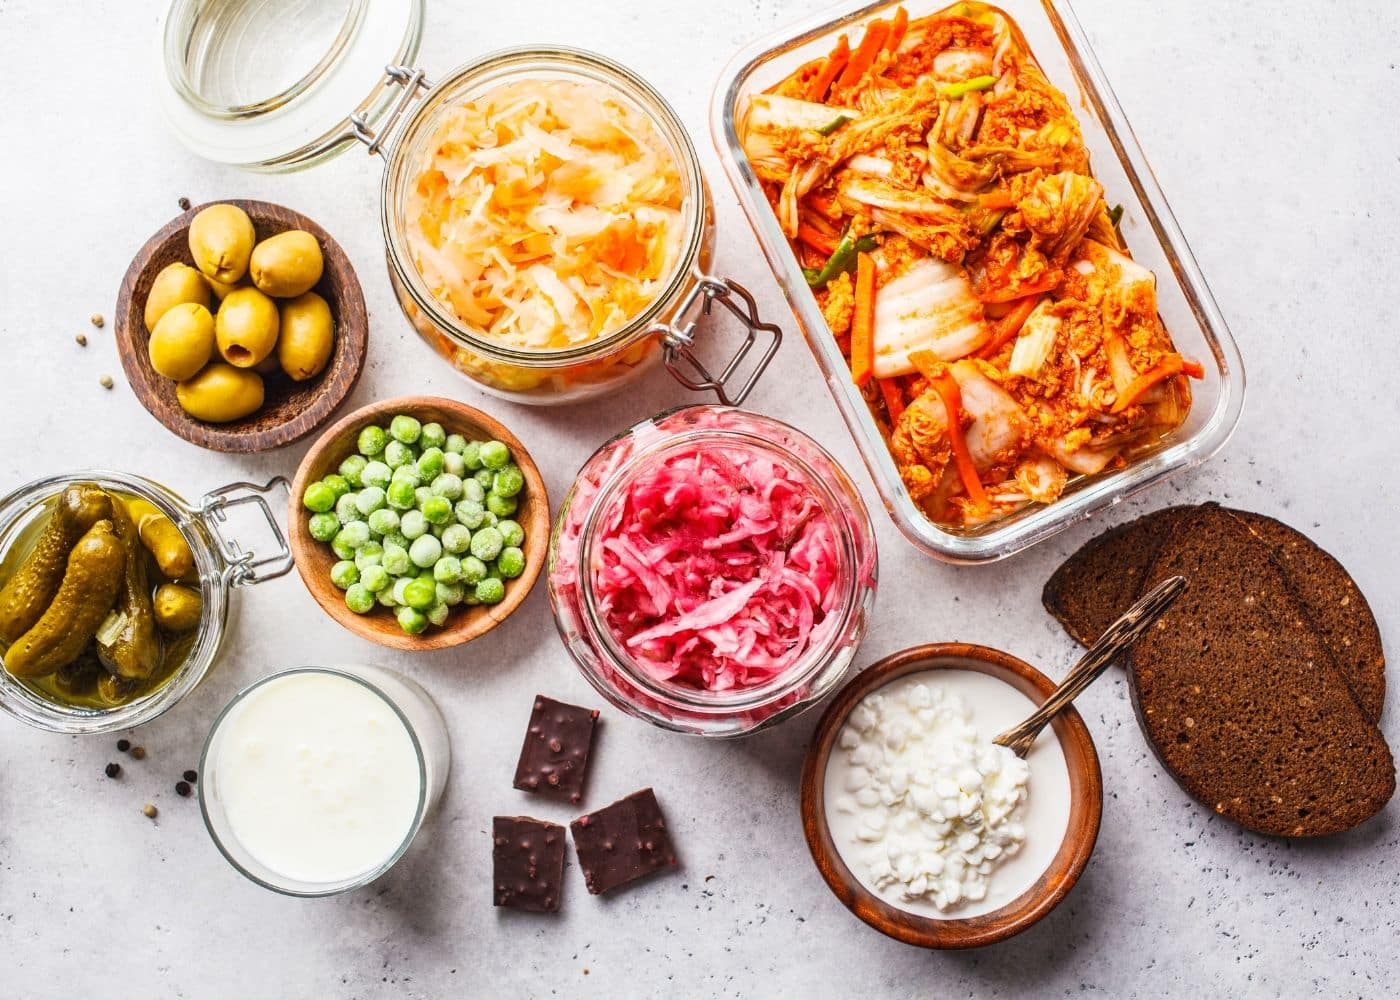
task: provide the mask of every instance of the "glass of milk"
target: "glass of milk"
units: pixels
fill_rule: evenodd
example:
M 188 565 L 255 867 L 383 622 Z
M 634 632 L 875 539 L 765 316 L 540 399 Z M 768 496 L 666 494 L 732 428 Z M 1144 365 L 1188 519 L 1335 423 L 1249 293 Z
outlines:
M 237 870 L 258 884 L 283 894 L 310 897 L 332 895 L 364 886 L 386 872 L 404 854 L 441 794 L 451 762 L 446 726 L 438 708 L 418 684 L 398 674 L 372 666 L 296 667 L 267 677 L 239 692 L 217 717 L 206 740 L 200 767 L 199 799 L 206 825 L 217 847 Z

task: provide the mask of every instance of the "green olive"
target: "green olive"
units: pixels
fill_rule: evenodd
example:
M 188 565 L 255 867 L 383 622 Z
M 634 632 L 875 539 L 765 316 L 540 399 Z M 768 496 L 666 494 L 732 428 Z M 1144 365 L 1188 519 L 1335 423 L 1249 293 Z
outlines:
M 244 283 L 240 282 L 234 282 L 226 283 L 210 277 L 206 275 L 200 275 L 212 291 L 215 299 L 220 302 L 230 293 L 240 287 L 244 287 Z
M 252 368 L 272 353 L 278 340 L 279 320 L 277 306 L 271 299 L 255 288 L 244 287 L 227 294 L 216 315 L 215 328 L 218 351 L 229 363 L 239 368 Z
M 208 308 L 210 301 L 209 289 L 199 271 L 180 261 L 165 266 L 157 275 L 147 296 L 144 308 L 144 323 L 148 333 L 153 332 L 161 317 L 173 306 L 183 303 L 195 303 Z
M 148 346 L 149 357 L 153 368 L 164 377 L 178 381 L 191 378 L 207 364 L 215 348 L 215 326 L 213 317 L 205 306 L 194 303 L 182 303 L 167 310 L 152 332 Z
M 236 283 L 247 272 L 250 258 L 256 239 L 253 223 L 242 209 L 230 204 L 216 204 L 202 210 L 191 221 L 188 236 L 190 250 L 196 265 L 203 274 L 222 283 Z
M 322 297 L 313 292 L 308 292 L 280 305 L 281 322 L 277 353 L 282 370 L 295 381 L 305 381 L 319 374 L 328 362 L 333 348 L 334 325 L 329 306 Z
M 252 280 L 258 289 L 269 295 L 288 298 L 299 296 L 308 291 L 321 279 L 324 264 L 320 245 L 314 236 L 302 230 L 289 230 L 271 237 L 257 244 L 252 251 L 250 270 Z
M 184 410 L 197 419 L 212 423 L 223 423 L 237 420 L 254 412 L 261 407 L 264 399 L 263 381 L 257 373 L 250 370 L 237 368 L 221 362 L 213 362 L 191 379 L 179 383 L 176 388 L 178 401 Z

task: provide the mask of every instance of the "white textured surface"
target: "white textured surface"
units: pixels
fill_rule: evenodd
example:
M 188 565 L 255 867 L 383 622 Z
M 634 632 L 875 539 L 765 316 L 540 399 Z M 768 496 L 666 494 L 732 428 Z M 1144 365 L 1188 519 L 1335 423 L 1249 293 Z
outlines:
M 1194 805 L 1157 767 L 1133 722 L 1121 678 L 1110 676 L 1081 700 L 1101 753 L 1107 790 L 1099 848 L 1074 894 L 1021 939 L 973 954 L 926 954 L 879 937 L 840 908 L 809 863 L 796 811 L 796 779 L 814 715 L 744 744 L 712 745 L 669 736 L 607 710 L 590 783 L 589 808 L 652 783 L 671 821 L 685 868 L 608 899 L 589 898 L 571 862 L 558 919 L 492 910 L 487 829 L 495 812 L 570 817 L 509 787 L 533 693 L 598 704 L 555 638 L 542 586 L 510 624 L 465 651 L 412 657 L 356 641 L 321 615 L 294 575 L 246 593 L 221 666 L 185 704 L 137 736 L 150 752 L 116 783 L 102 777 L 112 740 L 45 736 L 0 719 L 0 940 L 7 996 L 774 996 L 1239 995 L 1394 995 L 1398 892 L 1396 806 L 1358 831 L 1320 843 L 1269 841 L 1245 833 Z M 1342 558 L 1371 599 L 1392 653 L 1400 649 L 1400 588 L 1395 573 L 1397 366 L 1392 271 L 1400 250 L 1400 79 L 1393 43 L 1400 26 L 1394 4 L 1080 2 L 1080 14 L 1244 351 L 1251 381 L 1245 418 L 1231 446 L 1207 467 L 1140 498 L 1133 510 L 1207 497 L 1285 517 Z M 356 153 L 307 174 L 270 179 L 195 161 L 166 133 L 148 89 L 158 2 L 0 0 L 6 148 L 0 164 L 0 491 L 52 471 L 106 466 L 155 475 L 191 497 L 230 480 L 291 473 L 305 445 L 254 458 L 225 458 L 179 441 L 150 419 L 122 383 L 108 331 L 88 328 L 90 312 L 110 313 L 130 254 L 176 211 L 176 198 L 263 197 L 304 211 L 332 231 L 358 266 L 373 320 L 369 365 L 352 404 L 412 391 L 484 401 L 416 341 L 386 283 L 376 216 L 378 166 Z M 442 810 L 401 865 L 377 885 L 346 898 L 307 903 L 269 895 L 234 874 L 206 838 L 195 803 L 172 794 L 218 707 L 240 686 L 280 665 L 369 659 L 411 673 L 436 694 L 451 724 L 457 761 Z M 432 0 L 422 62 L 431 72 L 500 45 L 557 40 L 599 49 L 627 61 L 671 98 L 696 137 L 718 201 L 719 265 L 755 290 L 771 315 L 786 316 L 779 295 L 711 153 L 706 121 L 710 85 L 734 48 L 806 13 L 803 4 L 765 0 L 470 4 Z M 922 558 L 879 516 L 883 589 L 861 664 L 920 640 L 965 639 L 1001 646 L 1061 674 L 1073 646 L 1039 607 L 1039 587 L 1058 559 L 1126 509 L 992 568 L 948 568 Z M 531 444 L 557 500 L 592 447 L 627 424 L 681 399 L 660 375 L 610 405 L 533 413 L 486 401 Z M 752 405 L 803 425 L 852 464 L 856 455 L 801 342 L 793 336 Z M 1394 696 L 1384 725 L 1400 744 Z M 148 799 L 162 808 L 154 824 L 138 812 Z

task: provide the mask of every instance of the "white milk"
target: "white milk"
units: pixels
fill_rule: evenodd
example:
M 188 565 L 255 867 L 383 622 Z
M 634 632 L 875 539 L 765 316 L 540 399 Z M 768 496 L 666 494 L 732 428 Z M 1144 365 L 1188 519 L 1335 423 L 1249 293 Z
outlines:
M 965 899 L 943 910 L 930 899 L 905 899 L 899 882 L 882 889 L 876 884 L 877 873 L 865 859 L 879 852 L 868 827 L 871 811 L 888 815 L 888 810 L 853 807 L 852 788 L 869 778 L 864 769 L 852 766 L 838 739 L 827 764 L 824 787 L 825 811 L 834 844 L 857 879 L 875 895 L 902 910 L 933 918 L 964 918 L 990 912 L 1004 906 L 1030 887 L 1049 866 L 1067 834 L 1070 806 L 1069 774 L 1064 754 L 1051 726 L 1045 727 L 1025 761 L 1031 770 L 1024 797 L 1012 817 L 1025 831 L 1006 855 L 997 858 L 977 892 L 986 891 L 982 899 Z M 895 695 L 921 684 L 960 698 L 971 710 L 969 720 L 983 744 L 1030 715 L 1038 706 L 1014 688 L 996 678 L 973 670 L 956 669 L 956 661 L 949 661 L 949 668 L 908 673 L 871 693 Z M 918 726 L 917 718 L 901 705 L 896 711 L 896 725 Z M 934 851 L 937 840 L 930 838 L 929 850 Z
M 221 727 L 221 745 L 214 763 L 213 785 L 235 839 L 256 861 L 283 877 L 309 883 L 333 883 L 360 876 L 382 865 L 397 851 L 416 823 L 422 783 L 418 753 L 402 720 L 382 698 L 354 680 L 328 673 L 293 673 L 264 683 L 231 710 Z

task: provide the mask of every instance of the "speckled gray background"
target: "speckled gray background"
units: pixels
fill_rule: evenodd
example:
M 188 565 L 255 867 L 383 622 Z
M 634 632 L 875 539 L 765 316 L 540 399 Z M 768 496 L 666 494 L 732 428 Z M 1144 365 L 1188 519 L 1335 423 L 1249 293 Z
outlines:
M 115 783 L 102 777 L 112 741 L 51 737 L 0 719 L 0 979 L 14 998 L 565 996 L 1385 996 L 1398 992 L 1396 807 L 1351 834 L 1320 843 L 1265 841 L 1194 806 L 1151 759 L 1132 719 L 1121 678 L 1108 677 L 1081 702 L 1101 753 L 1107 791 L 1099 848 L 1078 887 L 1059 911 L 1017 940 L 972 954 L 927 954 L 879 937 L 843 911 L 810 865 L 797 820 L 795 784 L 813 717 L 740 745 L 711 745 L 666 735 L 606 711 L 588 804 L 654 784 L 678 839 L 684 870 L 606 899 L 588 898 L 571 863 L 561 917 L 494 912 L 489 895 L 489 817 L 500 812 L 570 817 L 509 788 L 516 751 L 534 692 L 598 704 L 555 639 L 542 586 L 508 626 L 463 652 L 414 656 L 379 651 L 336 628 L 292 576 L 244 594 L 222 665 L 187 703 L 138 735 L 150 754 Z M 861 664 L 916 641 L 964 638 L 1003 646 L 1060 674 L 1073 648 L 1038 605 L 1038 588 L 1057 560 L 1104 525 L 1166 502 L 1212 498 L 1282 515 L 1344 559 L 1372 601 L 1392 651 L 1400 650 L 1400 589 L 1394 571 L 1399 363 L 1393 302 L 1400 229 L 1400 18 L 1393 3 L 1138 2 L 1079 0 L 1080 15 L 1248 359 L 1247 415 L 1229 448 L 1207 467 L 1000 566 L 950 569 L 920 557 L 876 510 L 884 570 L 876 619 Z M 269 179 L 198 162 L 168 135 L 150 96 L 159 2 L 0 0 L 6 150 L 0 161 L 0 491 L 51 471 L 107 466 L 152 474 L 191 496 L 230 480 L 292 472 L 305 446 L 255 458 L 224 458 L 175 440 L 149 417 L 122 384 L 109 333 L 87 328 L 89 312 L 110 312 L 129 255 L 188 198 L 262 197 L 298 208 L 325 224 L 357 263 L 374 323 L 369 364 L 353 403 L 409 392 L 440 392 L 483 403 L 412 336 L 388 290 L 376 217 L 378 166 L 357 153 L 307 174 Z M 195 802 L 176 798 L 170 785 L 194 761 L 211 716 L 236 688 L 281 665 L 368 659 L 403 669 L 435 692 L 451 724 L 457 759 L 444 805 L 403 864 L 372 888 L 336 900 L 303 903 L 262 892 L 228 869 L 204 834 Z M 772 0 L 468 3 L 431 0 L 422 65 L 440 71 L 490 47 L 561 40 L 616 54 L 668 94 L 695 134 L 717 198 L 720 267 L 750 285 L 773 316 L 785 309 L 710 149 L 706 116 L 711 83 L 737 46 L 806 14 L 804 4 Z M 489 402 L 531 444 L 557 499 L 593 446 L 614 431 L 680 399 L 659 376 L 608 405 L 535 413 Z M 851 465 L 873 506 L 876 498 L 799 338 L 792 338 L 753 406 L 804 425 Z M 1400 743 L 1394 697 L 1384 727 Z M 154 824 L 138 811 L 148 799 L 162 809 Z

